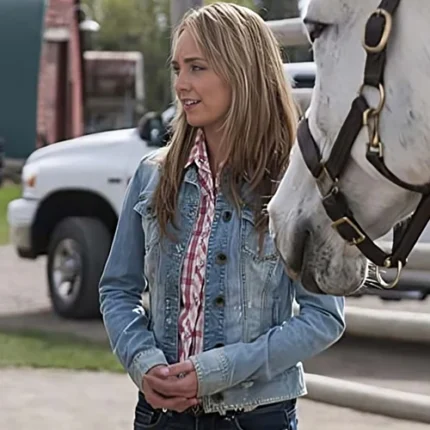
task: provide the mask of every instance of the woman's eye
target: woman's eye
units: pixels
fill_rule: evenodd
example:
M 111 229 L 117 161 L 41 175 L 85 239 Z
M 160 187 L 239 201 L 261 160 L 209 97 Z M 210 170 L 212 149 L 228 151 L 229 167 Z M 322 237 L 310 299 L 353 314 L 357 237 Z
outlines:
M 194 71 L 199 71 L 203 70 L 203 68 L 199 66 L 193 65 L 192 67 L 191 65 L 191 70 Z
M 311 43 L 315 43 L 313 42 L 320 37 L 324 31 L 328 28 L 330 24 L 320 22 L 311 20 L 305 18 L 304 21 L 303 21 L 306 27 Z

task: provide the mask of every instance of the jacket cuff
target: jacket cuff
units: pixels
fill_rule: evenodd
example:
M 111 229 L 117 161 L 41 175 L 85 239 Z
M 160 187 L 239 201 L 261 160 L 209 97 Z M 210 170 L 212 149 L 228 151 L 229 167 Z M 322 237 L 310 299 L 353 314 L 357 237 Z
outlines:
M 131 378 L 140 391 L 143 391 L 142 383 L 143 381 L 143 376 L 152 368 L 158 365 L 168 365 L 168 364 L 163 352 L 159 349 L 155 348 L 152 348 L 145 351 L 138 353 L 134 359 L 132 363 L 131 367 L 128 372 Z
M 228 374 L 229 362 L 224 352 L 224 348 L 216 348 L 189 358 L 195 368 L 198 381 L 198 397 L 208 396 L 224 390 L 228 387 Z

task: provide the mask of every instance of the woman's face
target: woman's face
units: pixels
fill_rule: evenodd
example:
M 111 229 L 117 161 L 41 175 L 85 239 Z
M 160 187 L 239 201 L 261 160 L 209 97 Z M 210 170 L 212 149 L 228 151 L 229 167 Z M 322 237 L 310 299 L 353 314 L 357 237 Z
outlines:
M 179 37 L 174 54 L 172 64 L 176 76 L 175 85 L 175 90 L 177 95 L 183 106 L 186 116 L 187 122 L 192 126 L 206 129 L 220 126 L 226 115 L 231 103 L 231 90 L 228 84 L 221 79 L 210 66 L 198 46 L 191 34 L 186 29 Z

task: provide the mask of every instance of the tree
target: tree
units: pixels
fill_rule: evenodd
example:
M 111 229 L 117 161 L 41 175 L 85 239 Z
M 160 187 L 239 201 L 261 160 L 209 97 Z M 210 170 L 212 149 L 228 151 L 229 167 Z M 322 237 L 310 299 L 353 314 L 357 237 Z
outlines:
M 255 0 L 228 0 L 228 2 L 233 3 L 250 8 L 251 9 L 255 10 L 257 9 Z M 205 0 L 204 3 L 207 4 L 215 3 L 216 2 L 220 0 Z
M 146 92 L 145 106 L 147 110 L 164 110 L 171 100 L 170 79 L 170 69 L 168 65 L 170 50 L 171 25 L 170 20 L 170 0 L 81 0 L 89 8 L 94 19 L 98 21 L 101 26 L 99 33 L 95 35 L 93 49 L 100 50 L 127 51 L 138 51 L 143 53 L 144 59 L 144 76 Z M 230 0 L 231 2 L 255 9 L 255 2 L 251 0 Z M 212 3 L 217 0 L 205 0 L 205 4 Z
M 165 106 L 171 98 L 168 86 L 169 76 L 166 62 L 168 57 L 170 39 L 169 0 L 85 0 L 94 14 L 94 18 L 101 24 L 100 32 L 95 36 L 93 49 L 117 51 L 138 51 L 143 53 L 144 59 L 144 76 L 146 92 L 146 108 L 150 110 L 156 110 Z

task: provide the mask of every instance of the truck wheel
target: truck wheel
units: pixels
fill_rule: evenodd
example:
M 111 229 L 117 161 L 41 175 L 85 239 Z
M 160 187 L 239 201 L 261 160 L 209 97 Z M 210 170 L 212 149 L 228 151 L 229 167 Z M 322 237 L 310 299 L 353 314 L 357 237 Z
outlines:
M 98 284 L 111 246 L 111 235 L 103 223 L 99 219 L 83 217 L 71 217 L 63 220 L 56 226 L 51 238 L 48 251 L 47 274 L 50 298 L 55 312 L 62 317 L 73 319 L 87 319 L 100 317 Z

